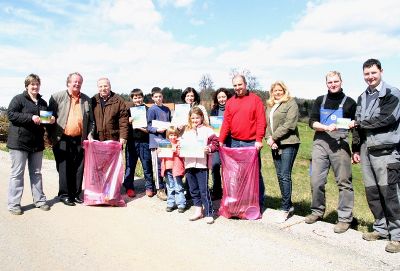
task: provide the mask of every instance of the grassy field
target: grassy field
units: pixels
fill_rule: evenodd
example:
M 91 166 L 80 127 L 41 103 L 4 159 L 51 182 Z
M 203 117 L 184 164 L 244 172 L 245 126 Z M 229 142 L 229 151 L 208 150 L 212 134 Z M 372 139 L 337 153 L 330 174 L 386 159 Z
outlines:
M 292 177 L 293 181 L 293 190 L 292 199 L 295 209 L 296 214 L 304 216 L 310 213 L 311 193 L 309 171 L 309 165 L 311 156 L 312 142 L 314 131 L 308 127 L 306 123 L 299 123 L 299 129 L 301 140 L 300 148 L 294 166 Z M 368 207 L 366 199 L 365 192 L 360 169 L 360 165 L 353 165 L 353 183 L 355 194 L 355 198 L 354 215 L 355 219 L 353 228 L 364 232 L 372 229 L 373 217 Z M 266 204 L 267 208 L 279 209 L 281 204 L 281 197 L 275 170 L 269 147 L 264 147 L 262 151 L 262 162 L 263 166 L 262 171 L 266 188 L 267 199 Z M 337 214 L 336 210 L 338 201 L 338 191 L 333 174 L 330 171 L 326 188 L 326 212 L 323 220 L 332 223 L 336 223 L 337 219 Z M 44 153 L 45 159 L 54 159 L 51 149 L 47 149 Z M 144 176 L 139 162 L 136 171 L 136 176 Z M 4 143 L 0 143 L 0 150 L 7 150 Z

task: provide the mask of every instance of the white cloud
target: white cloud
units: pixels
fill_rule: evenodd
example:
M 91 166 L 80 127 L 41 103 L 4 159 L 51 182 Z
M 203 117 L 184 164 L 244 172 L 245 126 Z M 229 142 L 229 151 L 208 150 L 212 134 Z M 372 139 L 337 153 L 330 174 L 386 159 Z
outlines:
M 193 4 L 194 0 L 159 0 L 160 5 L 163 6 L 172 5 L 178 8 L 186 7 L 190 7 Z
M 146 28 L 150 28 L 157 27 L 161 21 L 161 15 L 156 11 L 154 6 L 151 1 L 143 0 L 117 0 L 109 3 L 105 2 L 101 8 L 103 17 L 110 20 L 110 21 L 118 24 L 122 24 L 131 25 L 138 29 L 145 27 Z

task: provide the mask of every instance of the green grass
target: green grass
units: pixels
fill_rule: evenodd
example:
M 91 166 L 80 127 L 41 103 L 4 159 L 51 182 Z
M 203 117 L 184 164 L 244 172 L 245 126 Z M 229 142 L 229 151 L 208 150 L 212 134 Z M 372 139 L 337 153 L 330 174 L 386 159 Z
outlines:
M 296 210 L 296 214 L 304 216 L 310 213 L 311 191 L 310 184 L 309 169 L 314 131 L 304 123 L 299 123 L 299 131 L 301 139 L 301 143 L 292 174 L 293 184 L 292 200 Z M 362 180 L 360 165 L 353 165 L 353 183 L 355 194 L 355 203 L 353 212 L 355 219 L 358 223 L 354 228 L 364 232 L 372 229 L 372 224 L 374 220 L 367 204 L 364 186 Z M 269 147 L 262 148 L 262 162 L 263 166 L 262 171 L 266 188 L 267 199 L 266 204 L 267 208 L 279 209 L 281 206 L 281 197 L 275 170 Z M 324 220 L 331 223 L 336 223 L 337 218 L 338 190 L 333 174 L 330 171 L 326 188 L 326 211 Z M 143 177 L 142 167 L 140 161 L 138 161 L 135 173 L 136 176 Z M 51 149 L 46 149 L 44 152 L 45 159 L 54 159 Z M 0 143 L 0 150 L 8 151 L 4 143 Z

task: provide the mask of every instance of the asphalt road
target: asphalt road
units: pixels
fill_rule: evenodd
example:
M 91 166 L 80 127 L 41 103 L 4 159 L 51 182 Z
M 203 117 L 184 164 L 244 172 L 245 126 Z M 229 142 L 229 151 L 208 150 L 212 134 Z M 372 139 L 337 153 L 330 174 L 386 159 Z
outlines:
M 22 201 L 24 213 L 21 217 L 12 215 L 7 211 L 7 193 L 10 162 L 8 154 L 0 151 L 0 175 L 3 179 L 0 183 L 0 202 L 4 202 L 0 211 L 0 270 L 177 270 L 301 270 L 400 270 L 400 254 L 389 254 L 384 251 L 385 241 L 368 242 L 361 240 L 361 233 L 353 230 L 340 234 L 333 233 L 333 225 L 321 221 L 311 225 L 304 224 L 303 217 L 294 216 L 285 223 L 276 223 L 279 211 L 267 209 L 260 220 L 252 221 L 229 219 L 218 217 L 213 225 L 208 225 L 202 220 L 192 222 L 188 220 L 191 210 L 183 214 L 165 212 L 166 203 L 155 198 L 148 198 L 144 195 L 143 182 L 138 180 L 140 194 L 128 202 L 127 207 L 90 207 L 82 205 L 69 207 L 57 201 L 58 181 L 54 162 L 45 160 L 43 166 L 44 189 L 52 208 L 48 213 L 33 207 L 29 183 L 29 179 L 25 176 L 25 191 Z

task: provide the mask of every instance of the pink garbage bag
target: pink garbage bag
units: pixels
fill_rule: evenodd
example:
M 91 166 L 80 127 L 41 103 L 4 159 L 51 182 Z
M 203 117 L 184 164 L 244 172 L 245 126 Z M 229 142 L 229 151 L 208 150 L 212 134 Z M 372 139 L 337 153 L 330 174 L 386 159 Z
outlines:
M 243 219 L 255 220 L 261 217 L 259 205 L 259 172 L 258 153 L 255 147 L 231 148 L 221 147 L 219 149 L 222 166 L 223 195 L 218 214 L 227 218 L 236 217 Z
M 91 141 L 85 140 L 84 143 L 85 154 L 84 169 L 84 205 L 105 205 L 118 206 L 122 207 L 126 205 L 121 195 L 120 191 L 123 179 L 124 173 L 122 153 L 122 144 L 116 141 Z

